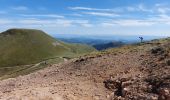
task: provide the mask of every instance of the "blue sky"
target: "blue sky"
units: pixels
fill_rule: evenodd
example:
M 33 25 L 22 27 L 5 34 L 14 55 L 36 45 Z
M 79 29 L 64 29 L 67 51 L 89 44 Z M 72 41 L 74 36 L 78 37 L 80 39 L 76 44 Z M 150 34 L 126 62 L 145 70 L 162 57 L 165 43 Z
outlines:
M 61 34 L 94 35 L 141 35 L 170 36 L 170 0 L 0 0 L 0 32 L 10 28 L 31 28 L 44 30 L 46 32 L 53 35 L 56 34 Z

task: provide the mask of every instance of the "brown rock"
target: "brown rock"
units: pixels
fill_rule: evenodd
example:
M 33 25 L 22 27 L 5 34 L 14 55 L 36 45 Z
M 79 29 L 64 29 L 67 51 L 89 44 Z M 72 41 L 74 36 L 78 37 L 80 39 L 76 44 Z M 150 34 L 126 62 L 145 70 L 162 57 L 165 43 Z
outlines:
M 160 89 L 159 92 L 159 100 L 170 100 L 170 93 L 168 89 Z
M 162 96 L 159 96 L 158 100 L 166 100 L 165 96 L 161 95 Z
M 170 59 L 168 59 L 167 61 L 166 59 L 166 63 L 169 67 L 170 65 Z
M 151 100 L 158 100 L 158 97 L 156 96 L 151 96 Z
M 164 96 L 168 96 L 169 94 L 169 90 L 167 89 L 160 89 L 159 94 Z
M 129 89 L 127 88 L 123 88 L 122 92 L 122 96 L 125 97 L 129 91 Z
M 109 95 L 108 96 L 108 100 L 114 100 L 114 96 L 115 96 L 114 92 Z
M 122 85 L 122 87 L 126 87 L 132 84 L 132 81 L 126 81 L 128 82 L 123 82 Z

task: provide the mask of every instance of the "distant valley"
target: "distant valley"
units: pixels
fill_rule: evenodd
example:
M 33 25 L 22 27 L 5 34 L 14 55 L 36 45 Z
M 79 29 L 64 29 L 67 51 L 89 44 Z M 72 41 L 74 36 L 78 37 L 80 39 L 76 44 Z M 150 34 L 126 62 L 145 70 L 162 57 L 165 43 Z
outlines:
M 140 42 L 140 38 L 139 40 L 138 36 L 121 36 L 117 35 L 113 36 L 89 36 L 73 35 L 62 35 L 60 34 L 52 37 L 56 37 L 56 39 L 70 43 L 75 43 L 86 44 L 92 46 L 96 49 L 99 50 L 103 50 L 111 48 L 120 47 L 124 45 L 138 43 Z M 144 37 L 144 41 L 149 41 L 153 39 L 161 38 L 165 38 L 164 37 L 154 36 L 142 36 Z

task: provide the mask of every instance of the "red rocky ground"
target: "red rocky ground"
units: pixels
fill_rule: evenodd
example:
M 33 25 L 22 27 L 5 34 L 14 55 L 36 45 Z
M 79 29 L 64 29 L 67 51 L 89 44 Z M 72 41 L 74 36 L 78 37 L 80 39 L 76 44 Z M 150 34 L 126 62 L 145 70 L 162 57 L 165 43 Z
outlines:
M 44 69 L 34 73 L 24 76 L 16 77 L 18 78 L 7 79 L 0 82 L 0 99 L 3 100 L 159 100 L 170 100 L 170 40 L 166 39 L 168 40 L 161 42 L 157 41 L 141 44 L 113 49 L 103 52 L 82 57 L 75 59 L 73 59 L 63 63 L 50 66 Z

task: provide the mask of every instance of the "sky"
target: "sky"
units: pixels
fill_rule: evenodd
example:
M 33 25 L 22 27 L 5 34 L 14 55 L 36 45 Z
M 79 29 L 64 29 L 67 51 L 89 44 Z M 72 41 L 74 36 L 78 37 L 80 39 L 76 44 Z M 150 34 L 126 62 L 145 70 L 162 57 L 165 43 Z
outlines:
M 170 0 L 0 0 L 0 32 L 4 31 L 11 28 L 28 28 L 39 29 L 44 31 L 52 35 L 58 34 L 71 35 L 69 34 L 76 35 L 117 35 L 137 35 L 160 36 L 170 36 Z

